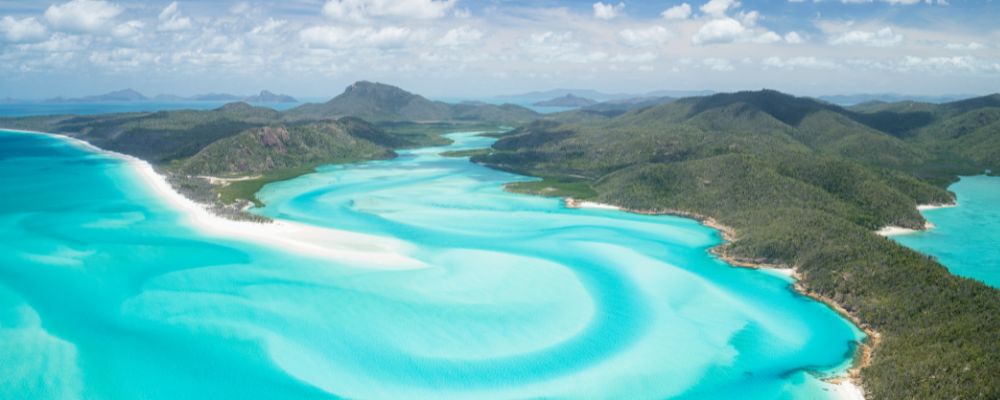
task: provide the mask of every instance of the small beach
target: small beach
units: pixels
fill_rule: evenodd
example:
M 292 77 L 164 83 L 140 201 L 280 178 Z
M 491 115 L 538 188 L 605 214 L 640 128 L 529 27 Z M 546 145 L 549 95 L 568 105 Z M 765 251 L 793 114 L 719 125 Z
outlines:
M 393 239 L 278 220 L 266 223 L 232 220 L 215 215 L 204 206 L 189 199 L 176 191 L 162 175 L 149 163 L 136 157 L 101 149 L 83 140 L 63 135 L 21 130 L 8 131 L 55 137 L 91 152 L 99 153 L 126 162 L 145 186 L 156 195 L 157 200 L 165 202 L 183 215 L 190 226 L 206 234 L 249 241 L 266 246 L 280 248 L 298 254 L 391 269 L 409 269 L 426 267 L 423 263 L 404 255 L 411 248 L 406 243 Z

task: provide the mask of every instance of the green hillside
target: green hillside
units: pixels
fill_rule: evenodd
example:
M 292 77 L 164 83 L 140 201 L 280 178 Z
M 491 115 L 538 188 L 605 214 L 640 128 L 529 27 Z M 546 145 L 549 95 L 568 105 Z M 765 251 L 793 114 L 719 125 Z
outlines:
M 358 117 L 372 122 L 395 121 L 426 122 L 455 121 L 482 121 L 511 124 L 528 122 L 538 117 L 537 113 L 526 108 L 510 104 L 498 105 L 480 103 L 472 104 L 451 104 L 429 100 L 421 96 L 387 84 L 359 81 L 347 87 L 343 93 L 325 103 L 303 105 L 284 112 L 287 117 L 293 119 L 336 119 L 347 116 Z
M 941 187 L 912 175 L 931 171 L 939 178 L 986 166 L 1000 153 L 990 146 L 1000 137 L 999 116 L 990 100 L 941 105 L 939 110 L 900 111 L 883 105 L 869 114 L 769 90 L 684 99 L 669 104 L 631 111 L 611 119 L 537 122 L 510 132 L 494 144 L 492 153 L 473 156 L 475 162 L 545 178 L 541 181 L 511 186 L 513 190 L 548 195 L 579 196 L 636 210 L 710 217 L 734 229 L 737 239 L 720 250 L 728 256 L 754 263 L 783 264 L 797 267 L 805 290 L 836 302 L 882 336 L 871 363 L 862 370 L 863 385 L 873 399 L 1000 398 L 1000 300 L 1000 292 L 979 282 L 950 275 L 943 265 L 871 232 L 887 224 L 918 228 L 926 222 L 915 208 L 916 204 L 951 202 L 953 196 Z
M 335 122 L 313 124 L 269 126 L 251 129 L 237 135 L 216 141 L 189 158 L 177 164 L 176 172 L 194 175 L 199 174 L 218 176 L 242 176 L 259 174 L 281 169 L 296 168 L 306 165 L 313 165 L 348 162 L 378 158 L 392 157 L 391 151 L 366 139 L 355 136 L 349 127 Z

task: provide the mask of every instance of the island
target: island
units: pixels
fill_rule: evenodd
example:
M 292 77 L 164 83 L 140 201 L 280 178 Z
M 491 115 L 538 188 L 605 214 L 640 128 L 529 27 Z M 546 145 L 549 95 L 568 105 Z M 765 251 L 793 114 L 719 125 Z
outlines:
M 597 101 L 587 98 L 576 96 L 570 93 L 564 96 L 555 98 L 549 100 L 541 101 L 533 103 L 534 106 L 545 107 L 583 107 L 599 103 Z
M 294 97 L 282 94 L 277 94 L 263 89 L 258 95 L 244 96 L 222 93 L 213 93 L 196 95 L 187 97 L 170 94 L 160 94 L 150 98 L 133 89 L 120 90 L 98 95 L 69 98 L 61 96 L 44 100 L 45 103 L 103 103 L 108 102 L 125 103 L 154 101 L 163 102 L 190 102 L 194 101 L 217 102 L 231 102 L 264 103 L 299 103 Z

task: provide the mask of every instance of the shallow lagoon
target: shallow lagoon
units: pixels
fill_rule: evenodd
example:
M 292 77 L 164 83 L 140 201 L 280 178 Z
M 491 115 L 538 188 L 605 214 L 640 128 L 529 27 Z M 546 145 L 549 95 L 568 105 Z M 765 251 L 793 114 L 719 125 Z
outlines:
M 950 186 L 949 190 L 957 195 L 958 206 L 926 210 L 922 212 L 926 219 L 934 225 L 932 229 L 892 237 L 896 240 L 906 246 L 935 257 L 954 274 L 979 280 L 991 286 L 1000 288 L 1000 177 L 984 176 L 962 177 L 960 181 Z
M 0 134 L 0 383 L 0 398 L 224 398 L 435 397 L 818 398 L 828 393 L 818 376 L 844 370 L 860 332 L 827 307 L 790 291 L 788 279 L 774 273 L 732 268 L 707 254 L 720 241 L 716 232 L 688 219 L 634 215 L 615 211 L 567 209 L 557 200 L 505 193 L 500 184 L 525 178 L 480 167 L 463 158 L 440 158 L 440 151 L 487 146 L 492 139 L 457 133 L 455 146 L 404 151 L 398 159 L 324 168 L 318 173 L 267 186 L 260 196 L 270 205 L 256 213 L 405 240 L 413 244 L 410 256 L 424 262 L 425 268 L 397 271 L 311 259 L 235 240 L 208 237 L 186 226 L 183 217 L 147 190 L 128 164 L 42 135 Z

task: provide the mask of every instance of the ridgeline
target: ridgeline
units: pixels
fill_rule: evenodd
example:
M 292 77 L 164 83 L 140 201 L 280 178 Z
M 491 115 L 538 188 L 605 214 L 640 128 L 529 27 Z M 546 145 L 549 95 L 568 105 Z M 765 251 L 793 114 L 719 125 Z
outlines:
M 733 229 L 733 240 L 718 249 L 725 257 L 750 265 L 784 265 L 794 267 L 801 277 L 801 291 L 835 304 L 881 337 L 859 374 L 870 399 L 1000 399 L 1000 291 L 977 281 L 954 276 L 934 260 L 872 232 L 886 224 L 921 229 L 925 223 L 916 205 L 953 202 L 953 195 L 942 188 L 961 174 L 975 174 L 1000 168 L 1000 97 L 992 96 L 939 105 L 886 104 L 848 109 L 807 98 L 799 98 L 772 91 L 757 91 L 694 98 L 607 115 L 579 110 L 551 116 L 510 132 L 495 143 L 491 153 L 473 156 L 474 161 L 497 168 L 540 177 L 541 181 L 510 185 L 511 190 L 553 196 L 566 196 L 612 204 L 640 212 L 676 214 L 709 218 Z

